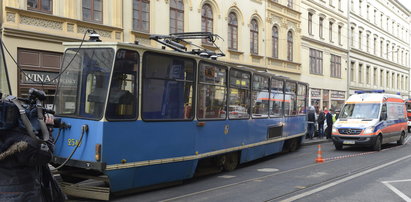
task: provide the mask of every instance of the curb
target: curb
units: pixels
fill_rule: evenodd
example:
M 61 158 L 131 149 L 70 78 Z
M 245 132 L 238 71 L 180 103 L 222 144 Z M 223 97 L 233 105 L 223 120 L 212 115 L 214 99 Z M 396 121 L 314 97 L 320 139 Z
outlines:
M 304 142 L 301 143 L 301 146 L 307 146 L 311 145 L 320 144 L 331 142 L 333 141 L 330 139 L 322 139 L 320 140 L 316 140 Z

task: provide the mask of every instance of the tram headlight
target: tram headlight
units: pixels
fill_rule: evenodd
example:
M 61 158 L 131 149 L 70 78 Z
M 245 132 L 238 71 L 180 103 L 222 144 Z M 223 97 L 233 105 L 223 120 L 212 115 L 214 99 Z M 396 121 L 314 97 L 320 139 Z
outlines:
M 95 159 L 96 161 L 100 161 L 101 159 L 101 144 L 96 144 L 95 151 Z
M 365 129 L 363 133 L 364 134 L 369 134 L 374 132 L 374 127 L 369 127 Z

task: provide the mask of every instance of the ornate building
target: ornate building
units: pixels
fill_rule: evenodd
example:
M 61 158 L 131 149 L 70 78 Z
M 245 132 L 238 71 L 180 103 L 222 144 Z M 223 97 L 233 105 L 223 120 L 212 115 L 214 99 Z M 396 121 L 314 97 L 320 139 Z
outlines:
M 302 37 L 302 50 L 301 48 L 303 74 L 302 72 L 301 80 L 308 81 L 310 85 L 310 91 L 309 96 L 311 105 L 322 108 L 326 107 L 338 110 L 342 107 L 346 98 L 347 90 L 347 78 L 348 44 L 347 32 L 348 24 L 348 0 L 303 0 L 301 4 L 301 9 L 302 15 L 301 19 L 303 32 Z
M 70 41 L 81 41 L 87 29 L 94 29 L 100 34 L 103 41 L 112 41 L 133 42 L 137 40 L 141 43 L 152 46 L 159 45 L 149 40 L 150 34 L 166 34 L 178 32 L 187 32 L 210 31 L 220 35 L 224 40 L 217 41 L 217 45 L 221 47 L 227 56 L 219 59 L 235 64 L 252 67 L 260 70 L 264 70 L 298 79 L 301 73 L 300 48 L 301 43 L 300 12 L 300 0 L 248 0 L 244 1 L 232 0 L 221 1 L 213 0 L 125 0 L 121 1 L 113 0 L 72 0 L 68 1 L 44 0 L 2 0 L 1 5 L 1 36 L 6 46 L 21 68 L 25 73 L 20 72 L 10 56 L 5 56 L 10 77 L 13 94 L 24 95 L 31 86 L 46 90 L 48 97 L 47 103 L 52 103 L 56 82 L 52 79 L 58 75 L 64 49 L 60 43 Z M 207 48 L 212 48 L 207 42 L 198 40 L 197 44 Z M 43 81 L 42 86 L 32 81 Z
M 350 6 L 349 10 L 350 14 L 349 32 L 350 50 L 350 59 L 348 73 L 349 87 L 349 93 L 353 94 L 355 90 L 361 90 L 384 89 L 390 93 L 399 93 L 405 97 L 409 97 L 410 45 L 410 29 L 409 18 L 411 14 L 407 9 L 396 0 L 350 0 Z

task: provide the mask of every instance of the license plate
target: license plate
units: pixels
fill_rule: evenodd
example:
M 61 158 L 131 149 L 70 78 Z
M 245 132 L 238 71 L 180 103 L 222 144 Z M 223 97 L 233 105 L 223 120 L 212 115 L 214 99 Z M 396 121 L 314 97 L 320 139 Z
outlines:
M 343 144 L 355 144 L 355 141 L 351 140 L 347 140 L 343 141 Z

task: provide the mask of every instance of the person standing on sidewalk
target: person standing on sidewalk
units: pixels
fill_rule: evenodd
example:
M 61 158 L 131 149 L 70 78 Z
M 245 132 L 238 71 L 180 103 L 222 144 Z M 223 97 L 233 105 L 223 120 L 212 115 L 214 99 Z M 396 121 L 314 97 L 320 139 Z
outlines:
M 319 138 L 322 138 L 320 139 L 324 138 L 325 134 L 324 136 L 324 126 L 325 116 L 324 112 L 320 109 L 317 121 L 318 124 Z
M 331 135 L 333 123 L 333 111 L 331 108 L 327 114 L 326 112 L 326 119 L 327 127 L 325 131 L 327 132 L 325 132 L 326 134 L 326 138 L 329 139 L 331 138 Z
M 310 106 L 309 108 L 307 120 L 307 129 L 309 134 L 309 138 L 312 139 L 313 139 L 314 135 L 315 125 L 315 110 L 313 106 Z

